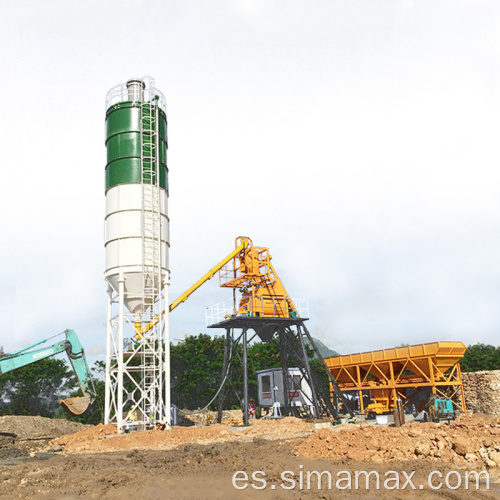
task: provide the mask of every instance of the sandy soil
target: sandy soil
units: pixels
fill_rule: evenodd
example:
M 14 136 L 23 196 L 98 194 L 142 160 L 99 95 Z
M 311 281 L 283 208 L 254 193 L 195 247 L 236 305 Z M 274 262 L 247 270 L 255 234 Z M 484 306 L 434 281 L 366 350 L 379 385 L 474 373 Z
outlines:
M 50 441 L 57 437 L 67 434 L 75 433 L 90 426 L 68 421 L 64 419 L 52 419 L 36 416 L 9 416 L 0 416 L 0 452 L 4 449 L 9 449 L 15 444 L 15 448 L 20 448 L 24 450 L 33 451 L 44 449 Z
M 352 425 L 314 431 L 305 422 L 291 418 L 275 421 L 255 421 L 253 427 L 242 429 L 220 425 L 204 427 L 177 428 L 172 431 L 153 431 L 116 436 L 112 426 L 100 426 L 81 430 L 75 434 L 54 439 L 49 446 L 64 450 L 57 453 L 52 452 L 22 461 L 14 465 L 0 465 L 0 499 L 25 498 L 56 499 L 88 498 L 150 500 L 168 498 L 270 498 L 466 498 L 500 498 L 499 465 L 492 463 L 500 443 L 499 423 L 485 417 L 464 417 L 452 425 L 414 424 L 398 429 L 365 425 L 357 426 Z M 401 486 L 405 483 L 403 471 L 410 475 L 417 489 L 408 488 L 399 491 L 375 490 L 375 481 L 367 491 L 363 475 L 358 489 L 335 490 L 335 481 L 341 471 L 360 471 L 377 471 L 384 482 L 384 473 L 390 470 L 401 472 Z M 480 490 L 466 491 L 463 486 L 456 490 L 431 490 L 427 483 L 427 476 L 433 470 L 445 475 L 452 470 L 464 475 L 468 470 L 489 470 L 491 477 L 490 491 L 483 483 Z M 262 490 L 255 490 L 251 484 L 262 486 L 261 482 L 249 480 L 249 486 L 244 490 L 235 489 L 231 480 L 236 471 L 254 472 L 263 470 L 268 485 Z M 311 489 L 307 490 L 306 474 L 312 471 L 327 471 L 333 478 L 333 490 L 328 491 L 326 476 L 320 491 L 317 486 L 317 476 L 312 475 Z M 285 490 L 282 486 L 290 486 L 291 477 L 295 482 L 294 490 Z M 281 476 L 283 471 L 290 471 L 285 482 Z M 481 458 L 482 450 L 486 450 L 487 457 Z M 301 474 L 305 481 L 300 489 Z M 392 452 L 399 449 L 403 456 Z M 436 457 L 436 450 L 444 452 Z
M 176 427 L 169 431 L 155 430 L 117 435 L 115 426 L 110 424 L 105 426 L 101 424 L 95 427 L 82 430 L 74 434 L 60 437 L 51 442 L 51 446 L 60 446 L 65 450 L 71 452 L 96 452 L 138 449 L 172 449 L 187 443 L 211 444 L 235 440 L 240 441 L 250 441 L 256 436 L 268 439 L 292 439 L 309 436 L 312 431 L 311 427 L 303 421 L 292 417 L 288 417 L 277 421 L 254 420 L 250 427 L 239 427 L 214 424 L 203 427 Z

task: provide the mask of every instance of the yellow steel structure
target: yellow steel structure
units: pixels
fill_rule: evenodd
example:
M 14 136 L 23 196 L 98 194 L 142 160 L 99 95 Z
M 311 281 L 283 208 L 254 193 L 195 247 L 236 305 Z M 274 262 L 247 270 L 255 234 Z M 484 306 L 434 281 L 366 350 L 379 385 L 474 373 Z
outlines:
M 237 254 L 219 273 L 221 287 L 239 289 L 242 294 L 238 309 L 234 311 L 236 315 L 244 315 L 252 317 L 277 318 L 294 318 L 299 317 L 297 310 L 275 270 L 271 262 L 271 256 L 268 248 L 253 246 L 252 241 L 246 237 L 237 237 L 236 242 L 237 248 L 246 243 L 245 249 Z
M 403 404 L 412 403 L 420 388 L 430 388 L 430 392 L 439 397 L 445 397 L 452 400 L 455 408 L 460 411 L 465 411 L 465 405 L 459 361 L 464 355 L 466 347 L 462 342 L 436 342 L 429 343 L 327 358 L 324 360 L 342 391 L 347 392 L 357 391 L 360 402 L 361 413 L 382 413 L 394 410 L 398 398 L 402 399 Z M 369 391 L 372 402 L 365 408 L 363 402 L 363 391 Z
M 238 309 L 234 311 L 234 315 L 243 315 L 253 317 L 294 318 L 299 316 L 294 305 L 271 263 L 271 257 L 268 248 L 253 246 L 252 240 L 247 237 L 237 237 L 236 242 L 236 248 L 187 290 L 168 307 L 172 311 L 202 285 L 213 277 L 216 273 L 220 271 L 220 286 L 240 290 L 242 294 Z M 135 323 L 136 332 L 135 337 L 139 340 L 142 335 L 150 330 L 158 321 L 158 317 L 144 325 Z
M 239 254 L 245 250 L 249 246 L 248 241 L 245 240 L 232 252 L 221 261 L 199 280 L 187 290 L 177 299 L 170 305 L 169 310 L 171 311 L 186 300 L 189 296 L 203 284 L 210 279 L 219 271 L 225 266 Z

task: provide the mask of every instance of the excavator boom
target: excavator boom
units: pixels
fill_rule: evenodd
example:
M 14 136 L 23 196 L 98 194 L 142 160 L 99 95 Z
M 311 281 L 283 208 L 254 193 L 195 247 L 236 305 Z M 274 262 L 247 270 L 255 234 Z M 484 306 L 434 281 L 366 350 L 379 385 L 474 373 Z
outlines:
M 90 370 L 87 363 L 83 348 L 75 332 L 68 329 L 64 331 L 66 338 L 65 340 L 49 346 L 33 350 L 31 349 L 48 341 L 49 339 L 43 340 L 7 356 L 0 358 L 0 375 L 29 364 L 66 352 L 81 389 L 84 395 L 83 397 L 69 398 L 58 401 L 61 405 L 69 414 L 74 416 L 82 414 L 88 407 L 95 398 L 95 390 L 93 387 Z
M 66 341 L 71 346 L 66 351 L 72 367 L 83 394 L 82 397 L 67 398 L 58 402 L 70 415 L 77 416 L 85 412 L 90 404 L 95 400 L 96 395 L 91 376 L 91 372 L 86 359 L 83 347 L 76 334 L 73 330 L 65 330 Z

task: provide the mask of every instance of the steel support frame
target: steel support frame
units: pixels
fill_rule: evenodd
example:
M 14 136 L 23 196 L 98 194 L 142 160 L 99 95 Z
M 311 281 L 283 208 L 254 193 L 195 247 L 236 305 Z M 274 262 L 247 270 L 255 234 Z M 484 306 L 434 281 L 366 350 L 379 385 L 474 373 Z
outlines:
M 152 328 L 138 340 L 134 339 L 135 329 L 134 324 L 138 319 L 138 314 L 129 314 L 124 305 L 124 279 L 117 292 L 109 286 L 108 293 L 107 336 L 106 343 L 105 423 L 114 423 L 120 432 L 129 426 L 144 429 L 152 428 L 157 424 L 170 425 L 170 369 L 168 313 Z M 161 303 L 152 309 L 161 308 L 168 299 L 168 286 L 165 282 Z M 142 313 L 144 323 L 152 319 L 154 312 Z
M 283 377 L 285 404 L 281 414 L 287 415 L 306 416 L 290 403 L 288 397 L 289 389 L 297 390 L 301 387 L 288 387 L 290 381 L 294 382 L 289 373 L 289 367 L 295 367 L 299 369 L 301 376 L 311 388 L 312 395 L 307 405 L 313 407 L 313 416 L 308 412 L 307 417 L 315 416 L 315 418 L 328 417 L 336 418 L 338 414 L 338 404 L 330 399 L 329 385 L 321 381 L 316 371 L 311 367 L 305 342 L 314 349 L 320 360 L 320 370 L 324 370 L 326 375 L 330 376 L 330 384 L 334 382 L 305 325 L 303 319 L 295 319 L 286 323 L 282 321 L 276 321 L 276 332 L 272 340 L 278 343 L 280 351 L 280 361 Z M 248 386 L 248 343 L 264 328 L 269 324 L 269 320 L 265 318 L 252 318 L 245 321 L 233 321 L 231 325 L 226 326 L 222 323 L 218 325 L 212 325 L 211 328 L 225 327 L 226 331 L 225 349 L 222 373 L 222 379 L 228 371 L 229 350 L 233 349 L 237 353 L 237 345 L 242 342 L 242 356 L 237 355 L 241 364 L 243 373 L 243 409 L 243 418 L 244 424 L 248 426 L 248 409 L 249 405 Z M 222 407 L 229 391 L 223 387 L 218 399 L 218 423 L 222 417 Z M 347 408 L 347 403 L 342 392 L 338 388 L 336 397 L 342 400 Z M 251 329 L 257 332 L 249 338 L 248 332 Z M 235 336 L 235 330 L 241 330 L 241 334 Z

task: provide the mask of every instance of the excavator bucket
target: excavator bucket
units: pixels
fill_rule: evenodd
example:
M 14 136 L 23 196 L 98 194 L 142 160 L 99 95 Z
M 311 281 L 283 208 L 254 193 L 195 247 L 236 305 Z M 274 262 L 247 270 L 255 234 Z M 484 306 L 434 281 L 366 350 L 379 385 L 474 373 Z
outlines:
M 84 413 L 87 409 L 91 402 L 90 397 L 86 395 L 82 397 L 76 397 L 64 399 L 59 401 L 59 403 L 68 414 L 72 416 L 78 416 Z

